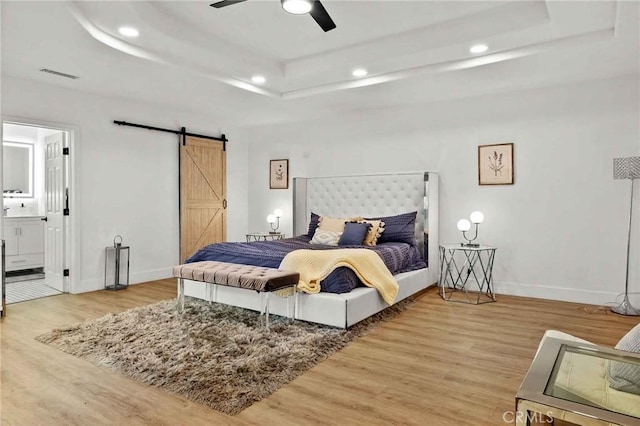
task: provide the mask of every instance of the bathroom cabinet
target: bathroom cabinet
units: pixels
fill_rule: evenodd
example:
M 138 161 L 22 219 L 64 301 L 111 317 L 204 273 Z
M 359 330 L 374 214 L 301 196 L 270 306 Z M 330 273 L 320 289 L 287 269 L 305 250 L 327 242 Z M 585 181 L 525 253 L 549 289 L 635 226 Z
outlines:
M 44 223 L 38 215 L 37 217 L 25 217 L 15 218 L 5 217 L 4 224 L 4 229 L 6 264 L 6 271 L 12 271 L 35 268 L 39 268 L 44 266 Z

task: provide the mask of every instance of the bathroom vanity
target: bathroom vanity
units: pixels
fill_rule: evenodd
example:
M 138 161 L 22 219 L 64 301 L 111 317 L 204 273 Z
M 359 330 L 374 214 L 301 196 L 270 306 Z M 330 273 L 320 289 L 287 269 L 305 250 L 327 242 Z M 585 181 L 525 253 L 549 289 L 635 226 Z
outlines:
M 25 269 L 39 268 L 44 266 L 44 223 L 41 216 L 24 216 L 20 217 L 4 217 L 5 259 L 5 268 L 7 272 Z

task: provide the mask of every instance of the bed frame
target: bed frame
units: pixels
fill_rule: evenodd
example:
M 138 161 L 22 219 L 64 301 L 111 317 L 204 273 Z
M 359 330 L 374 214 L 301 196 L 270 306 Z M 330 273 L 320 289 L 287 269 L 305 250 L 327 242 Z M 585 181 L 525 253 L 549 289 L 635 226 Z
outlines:
M 429 172 L 315 178 L 293 178 L 293 223 L 294 235 L 306 234 L 311 211 L 320 215 L 339 217 L 361 215 L 369 217 L 388 216 L 417 210 L 416 237 L 420 249 L 427 262 L 428 268 L 395 275 L 399 288 L 396 303 L 438 282 L 438 174 Z M 388 307 L 374 288 L 359 287 L 348 293 L 342 294 L 321 293 L 317 294 L 299 294 L 294 318 L 342 328 L 346 328 Z M 217 286 L 213 296 L 215 302 L 261 311 L 260 295 L 254 291 L 238 288 Z M 185 280 L 185 295 L 209 300 L 210 295 L 200 283 Z M 286 316 L 287 311 L 287 300 L 275 297 L 270 303 L 270 313 Z

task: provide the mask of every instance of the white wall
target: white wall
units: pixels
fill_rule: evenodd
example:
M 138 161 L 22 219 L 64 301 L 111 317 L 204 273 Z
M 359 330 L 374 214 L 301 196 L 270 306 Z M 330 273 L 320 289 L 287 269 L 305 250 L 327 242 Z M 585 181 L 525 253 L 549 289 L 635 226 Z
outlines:
M 217 135 L 222 130 L 230 140 L 227 146 L 228 240 L 242 240 L 246 231 L 247 215 L 247 147 L 241 131 L 219 127 L 214 117 L 187 111 L 173 110 L 169 107 L 109 98 L 3 76 L 2 81 L 2 115 L 6 117 L 39 120 L 72 125 L 79 127 L 79 136 L 71 155 L 75 157 L 79 211 L 70 212 L 80 217 L 79 241 L 80 245 L 80 271 L 71 271 L 73 282 L 72 293 L 102 289 L 104 276 L 104 247 L 112 244 L 113 235 L 120 234 L 131 248 L 131 282 L 136 283 L 170 276 L 170 269 L 178 260 L 178 144 L 176 135 L 114 125 L 112 120 L 122 120 L 161 127 L 178 129 L 185 125 L 190 132 Z
M 442 103 L 344 114 L 340 119 L 252 129 L 250 155 L 249 221 L 255 228 L 268 229 L 264 217 L 276 207 L 284 207 L 283 230 L 291 234 L 291 190 L 268 190 L 268 159 L 290 158 L 291 176 L 316 176 L 426 170 L 440 172 L 440 242 L 457 242 L 462 240 L 455 223 L 475 209 L 485 212 L 485 221 L 480 228 L 479 242 L 498 246 L 494 274 L 497 292 L 598 304 L 612 301 L 624 290 L 629 182 L 612 179 L 612 157 L 639 155 L 640 123 L 638 75 L 628 77 Z M 515 154 L 515 185 L 487 187 L 477 184 L 477 145 L 513 142 Z M 640 235 L 638 214 L 635 221 L 631 290 L 640 293 Z

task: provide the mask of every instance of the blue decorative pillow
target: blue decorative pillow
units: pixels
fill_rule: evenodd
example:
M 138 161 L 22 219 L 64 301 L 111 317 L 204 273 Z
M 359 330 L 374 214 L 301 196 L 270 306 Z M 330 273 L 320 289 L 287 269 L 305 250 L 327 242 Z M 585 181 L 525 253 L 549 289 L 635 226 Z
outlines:
M 338 242 L 338 246 L 345 246 L 362 245 L 369 228 L 372 225 L 368 223 L 348 222 L 345 225 L 345 229 Z
M 399 215 L 385 217 L 367 218 L 364 219 L 380 220 L 384 222 L 385 226 L 385 230 L 378 239 L 377 243 L 379 244 L 387 242 L 401 242 L 416 246 L 415 229 L 415 223 L 417 215 L 417 211 L 408 213 L 404 213 Z
M 309 238 L 313 238 L 315 232 L 317 227 L 318 227 L 319 223 L 320 216 L 317 214 L 312 212 L 310 216 L 310 221 L 308 229 L 308 234 L 307 234 Z

